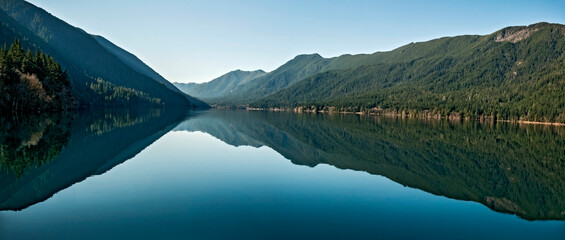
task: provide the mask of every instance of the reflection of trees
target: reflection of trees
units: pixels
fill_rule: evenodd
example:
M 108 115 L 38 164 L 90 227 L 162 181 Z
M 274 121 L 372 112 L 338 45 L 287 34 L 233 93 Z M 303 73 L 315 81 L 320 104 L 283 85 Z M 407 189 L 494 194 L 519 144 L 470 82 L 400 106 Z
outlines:
M 18 121 L 26 125 L 17 125 L 16 123 L 3 120 L 1 126 L 4 131 L 0 135 L 0 146 L 3 154 L 1 167 L 6 170 L 0 171 L 0 210 L 20 210 L 47 199 L 62 190 L 93 175 L 100 175 L 133 157 L 173 128 L 182 120 L 187 117 L 186 112 L 181 111 L 132 109 L 89 109 L 89 111 L 77 112 L 73 116 L 65 115 L 54 117 Z M 15 169 L 16 174 L 10 169 Z
M 496 211 L 515 214 L 526 219 L 565 219 L 565 147 L 564 128 L 537 125 L 485 124 L 474 122 L 463 122 L 404 120 L 388 118 L 375 118 L 344 115 L 327 115 L 262 112 L 213 112 L 207 116 L 225 121 L 231 129 L 273 149 L 296 164 L 312 166 L 323 163 L 343 169 L 351 169 L 381 175 L 401 184 L 451 198 L 479 202 Z M 221 139 L 231 135 L 219 131 L 212 134 Z
M 16 120 L 13 118 L 4 118 L 0 119 L 0 125 L 2 130 L 0 133 L 0 167 L 7 171 L 11 171 L 19 177 L 29 168 L 37 168 L 56 157 L 61 151 L 63 147 L 67 142 L 70 135 L 70 129 L 72 120 L 77 113 L 56 113 L 52 114 L 45 114 L 38 116 L 26 116 L 20 117 Z M 118 109 L 104 109 L 90 114 L 96 116 L 86 127 L 85 132 L 90 135 L 99 136 L 117 129 L 134 126 L 159 117 L 162 110 L 156 109 L 140 111 L 136 110 Z
M 327 163 L 340 168 L 360 170 L 375 174 L 383 175 L 399 183 L 424 190 L 428 192 L 453 198 L 480 202 L 496 211 L 512 213 L 527 219 L 565 219 L 565 155 L 565 142 L 561 134 L 563 129 L 547 128 L 540 126 L 521 127 L 504 124 L 486 125 L 473 122 L 453 123 L 435 121 L 429 122 L 382 119 L 375 120 L 352 117 L 319 117 L 312 119 L 306 116 L 296 117 L 295 121 L 285 121 L 273 116 L 263 115 L 263 119 L 302 142 L 307 143 L 325 154 Z M 309 159 L 317 159 L 315 155 Z
M 22 117 L 17 121 L 4 118 L 0 119 L 0 126 L 2 130 L 0 133 L 0 167 L 6 171 L 13 171 L 18 177 L 22 175 L 27 168 L 36 168 L 51 160 L 59 154 L 68 140 L 70 133 L 70 120 L 72 117 L 68 114 L 62 114 L 46 114 L 38 116 L 30 116 Z
M 102 117 L 96 119 L 87 127 L 86 131 L 96 135 L 100 135 L 104 133 L 109 132 L 117 128 L 122 128 L 136 125 L 144 122 L 148 120 L 153 118 L 157 118 L 161 116 L 161 109 L 153 109 L 141 111 L 142 112 L 138 111 L 126 109 L 116 110 L 109 110 L 110 112 L 104 113 Z

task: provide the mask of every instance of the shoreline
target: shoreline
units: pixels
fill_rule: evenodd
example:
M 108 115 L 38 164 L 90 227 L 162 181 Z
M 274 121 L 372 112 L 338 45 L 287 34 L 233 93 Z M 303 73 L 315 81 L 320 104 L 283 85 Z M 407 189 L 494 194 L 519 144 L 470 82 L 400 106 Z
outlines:
M 565 123 L 549 122 L 542 122 L 532 121 L 520 120 L 516 121 L 506 120 L 497 120 L 497 122 L 515 123 L 522 124 L 531 125 L 535 125 L 554 126 L 558 126 L 560 127 L 565 126 Z
M 501 120 L 495 119 L 489 116 L 484 117 L 476 118 L 475 119 L 466 117 L 464 118 L 454 115 L 443 117 L 439 115 L 434 115 L 428 114 L 424 112 L 422 117 L 419 115 L 415 116 L 412 114 L 404 112 L 371 111 L 367 112 L 362 111 L 358 112 L 340 111 L 333 111 L 333 108 L 329 111 L 325 110 L 313 110 L 301 108 L 252 108 L 248 107 L 244 110 L 251 111 L 261 111 L 284 112 L 304 113 L 325 114 L 345 114 L 356 115 L 379 116 L 384 116 L 402 118 L 438 119 L 439 120 L 443 119 L 453 121 L 463 121 L 463 120 L 467 121 L 492 122 L 500 122 L 513 124 L 528 125 L 554 126 L 557 127 L 565 127 L 565 123 L 553 122 L 544 122 L 524 120 Z

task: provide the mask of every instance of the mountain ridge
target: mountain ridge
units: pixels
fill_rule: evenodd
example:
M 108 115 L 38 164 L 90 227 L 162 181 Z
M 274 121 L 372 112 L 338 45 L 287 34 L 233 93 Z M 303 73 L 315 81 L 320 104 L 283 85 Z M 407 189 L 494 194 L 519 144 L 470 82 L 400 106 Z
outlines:
M 237 90 L 238 87 L 253 81 L 258 78 L 266 74 L 263 70 L 245 71 L 239 69 L 227 73 L 209 82 L 203 83 L 179 83 L 177 82 L 173 83 L 176 87 L 180 89 L 187 94 L 205 99 L 214 98 L 231 92 Z
M 185 93 L 180 90 L 174 85 L 163 77 L 140 59 L 138 57 L 124 49 L 114 44 L 102 36 L 96 35 L 92 35 L 99 43 L 111 53 L 113 54 L 125 64 L 131 67 L 131 68 L 139 73 L 151 78 L 160 83 L 164 85 L 171 90 L 175 92 L 179 93 L 183 95 L 197 108 L 204 109 L 209 107 L 206 103 Z
M 328 111 L 331 106 L 335 110 L 353 112 L 384 111 L 401 114 L 440 117 L 473 118 L 485 117 L 509 120 L 513 119 L 561 122 L 565 121 L 564 99 L 558 94 L 563 88 L 563 71 L 559 70 L 563 63 L 563 25 L 541 22 L 525 26 L 510 26 L 486 35 L 465 35 L 439 38 L 427 41 L 407 44 L 391 51 L 352 55 L 348 54 L 330 58 L 323 58 L 318 54 L 305 54 L 299 55 L 272 71 L 250 83 L 243 85 L 235 91 L 216 98 L 206 99 L 209 103 L 220 105 L 233 105 L 257 108 L 310 108 L 314 111 Z M 536 84 L 551 89 L 550 94 L 535 90 Z M 520 93 L 515 84 L 521 85 L 527 93 Z M 460 96 L 474 94 L 466 101 Z M 519 57 L 530 61 L 516 61 Z M 544 99 L 536 105 L 535 99 Z M 528 84 L 527 78 L 535 79 Z
M 44 10 L 24 1 L 10 0 L 1 0 L 0 9 L 5 14 L 4 18 L 12 19 L 1 23 L 6 27 L 12 29 L 12 33 L 5 31 L 8 35 L 3 37 L 5 43 L 8 38 L 10 43 L 18 36 L 25 38 L 21 41 L 28 47 L 42 50 L 55 58 L 68 72 L 72 87 L 83 106 L 105 106 L 109 103 L 105 100 L 106 94 L 117 96 L 124 93 L 116 92 L 125 89 L 131 93 L 135 93 L 141 96 L 146 95 L 157 100 L 161 100 L 160 104 L 165 106 L 192 107 L 196 106 L 185 95 L 170 89 L 156 80 L 138 72 L 119 59 L 104 47 L 92 36 L 85 31 L 69 24 Z M 105 93 L 98 92 L 91 87 L 98 87 L 101 83 L 112 87 L 113 92 Z M 127 96 L 123 96 L 130 102 L 136 102 Z
M 508 27 L 484 36 L 470 35 L 438 39 L 423 43 L 404 46 L 390 53 L 388 57 L 404 54 L 411 57 L 402 62 L 388 62 L 349 69 L 324 72 L 302 80 L 297 84 L 266 97 L 249 106 L 264 108 L 274 107 L 313 107 L 314 111 L 327 110 L 332 107 L 339 111 L 405 112 L 409 115 L 419 115 L 439 117 L 472 118 L 488 117 L 495 119 L 513 119 L 549 122 L 565 122 L 565 110 L 565 74 L 562 69 L 565 57 L 565 26 L 560 24 L 539 23 L 526 26 Z M 515 36 L 505 39 L 501 37 L 510 32 Z M 422 49 L 422 45 L 430 45 Z

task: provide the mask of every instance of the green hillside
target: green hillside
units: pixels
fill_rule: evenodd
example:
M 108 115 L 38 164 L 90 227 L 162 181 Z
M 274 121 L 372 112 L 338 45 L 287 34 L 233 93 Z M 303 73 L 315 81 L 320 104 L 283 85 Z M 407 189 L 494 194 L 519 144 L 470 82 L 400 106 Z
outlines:
M 144 96 L 158 100 L 160 106 L 192 106 L 196 105 L 190 102 L 185 95 L 170 89 L 162 83 L 137 71 L 123 62 L 99 43 L 95 38 L 81 29 L 72 26 L 27 2 L 15 0 L 1 0 L 0 5 L 2 24 L 2 33 L 0 45 L 9 44 L 17 38 L 21 40 L 24 48 L 38 49 L 52 56 L 67 71 L 72 88 L 82 105 L 109 106 L 127 104 L 134 104 L 140 102 L 129 98 L 137 96 Z M 103 91 L 103 94 L 109 94 L 113 100 L 106 101 L 107 95 L 100 95 L 102 93 L 90 87 L 95 86 L 101 81 L 112 87 L 112 92 Z
M 215 98 L 208 99 L 209 103 L 222 104 L 247 104 L 292 85 L 306 77 L 325 71 L 333 69 L 338 69 L 350 65 L 355 66 L 364 64 L 367 61 L 358 61 L 359 59 L 354 58 L 350 55 L 346 55 L 338 58 L 326 59 L 317 54 L 311 54 L 309 55 L 300 55 L 289 61 L 273 71 L 268 73 L 263 76 L 258 78 L 251 82 L 242 85 L 233 91 L 226 93 Z
M 234 91 L 237 91 L 240 86 L 249 83 L 262 76 L 266 74 L 263 70 L 249 71 L 236 70 L 223 75 L 209 82 L 197 84 L 198 83 L 179 83 L 175 82 L 174 85 L 187 94 L 196 97 L 201 98 L 205 100 L 207 99 L 220 97 L 229 94 Z
M 346 54 L 338 57 L 330 58 L 324 58 L 317 54 L 300 55 L 289 61 L 273 71 L 268 73 L 252 82 L 242 85 L 236 90 L 212 99 L 207 99 L 209 102 L 219 104 L 248 104 L 286 88 L 295 84 L 306 78 L 311 77 L 317 74 L 333 70 L 345 70 L 365 66 L 371 66 L 379 64 L 394 63 L 404 62 L 426 57 L 451 55 L 455 55 L 462 51 L 462 47 L 471 44 L 479 38 L 479 36 L 466 36 L 455 38 L 444 38 L 429 42 L 414 44 L 410 44 L 389 52 L 378 52 L 371 54 L 362 54 L 354 55 Z
M 565 26 L 556 24 L 540 23 L 525 27 L 509 27 L 486 36 L 464 36 L 438 39 L 423 43 L 410 44 L 387 53 L 380 53 L 371 55 L 381 60 L 374 64 L 346 69 L 327 71 L 308 77 L 289 87 L 253 103 L 249 106 L 262 108 L 277 107 L 296 107 L 303 106 L 320 110 L 333 108 L 342 111 L 405 112 L 414 115 L 448 116 L 469 118 L 486 117 L 555 122 L 565 122 Z

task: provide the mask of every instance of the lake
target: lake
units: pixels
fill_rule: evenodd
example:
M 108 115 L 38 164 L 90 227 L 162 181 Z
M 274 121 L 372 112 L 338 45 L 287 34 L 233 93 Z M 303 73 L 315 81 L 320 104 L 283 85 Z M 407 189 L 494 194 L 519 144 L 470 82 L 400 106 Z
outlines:
M 307 114 L 243 111 L 206 111 L 186 112 L 169 109 L 147 110 L 112 110 L 48 115 L 32 118 L 2 119 L 0 138 L 0 239 L 564 239 L 565 233 L 565 128 L 548 126 L 404 119 L 350 115 Z

